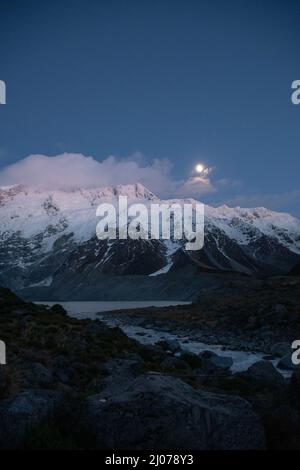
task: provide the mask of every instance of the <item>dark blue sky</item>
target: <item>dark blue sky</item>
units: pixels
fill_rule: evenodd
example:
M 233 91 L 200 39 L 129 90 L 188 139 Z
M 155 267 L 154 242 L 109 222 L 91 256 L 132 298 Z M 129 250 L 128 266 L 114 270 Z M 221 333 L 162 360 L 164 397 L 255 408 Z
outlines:
M 243 205 L 263 205 L 300 215 L 299 173 L 300 107 L 291 104 L 291 82 L 300 78 L 300 1 L 288 0 L 232 1 L 152 0 L 26 1 L 0 1 L 0 78 L 7 84 L 7 104 L 0 107 L 0 163 L 2 167 L 34 153 L 53 155 L 65 152 L 79 152 L 103 160 L 110 154 L 125 157 L 137 151 L 142 152 L 149 161 L 154 158 L 168 158 L 173 164 L 174 179 L 186 179 L 198 160 L 215 168 L 210 177 L 217 191 L 205 197 L 208 202 L 224 202 Z

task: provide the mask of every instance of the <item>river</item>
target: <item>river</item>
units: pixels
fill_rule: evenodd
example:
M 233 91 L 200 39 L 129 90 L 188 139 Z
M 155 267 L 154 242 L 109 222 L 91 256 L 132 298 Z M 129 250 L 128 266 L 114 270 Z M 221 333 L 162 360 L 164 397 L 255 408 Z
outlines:
M 151 307 L 161 307 L 190 304 L 190 302 L 151 301 L 119 302 L 88 301 L 62 302 L 45 302 L 35 302 L 41 304 L 45 304 L 51 306 L 57 303 L 63 306 L 70 316 L 80 319 L 88 318 L 93 319 L 99 319 L 111 327 L 117 326 L 121 328 L 128 337 L 135 339 L 141 343 L 147 345 L 152 345 L 161 340 L 166 339 L 174 339 L 178 340 L 181 346 L 182 350 L 198 354 L 203 351 L 207 350 L 212 351 L 221 356 L 233 358 L 232 372 L 238 372 L 246 370 L 251 365 L 265 356 L 263 352 L 251 352 L 226 349 L 221 345 L 209 344 L 193 340 L 187 336 L 174 334 L 164 331 L 156 329 L 143 327 L 128 323 L 128 317 L 124 319 L 116 315 L 104 313 L 120 310 Z M 289 371 L 285 371 L 278 369 L 283 376 L 288 377 L 291 375 Z M 270 361 L 277 368 L 278 358 Z

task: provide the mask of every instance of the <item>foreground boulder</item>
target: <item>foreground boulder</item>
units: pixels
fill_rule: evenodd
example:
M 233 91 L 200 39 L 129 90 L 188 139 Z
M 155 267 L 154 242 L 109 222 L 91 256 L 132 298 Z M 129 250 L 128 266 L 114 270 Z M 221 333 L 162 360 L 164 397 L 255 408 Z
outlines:
M 45 418 L 49 419 L 55 412 L 62 399 L 61 393 L 53 391 L 39 390 L 30 390 L 0 401 L 0 448 L 15 448 L 22 444 L 27 432 L 39 424 Z
M 139 376 L 121 391 L 111 394 L 111 388 L 87 399 L 87 404 L 83 414 L 86 426 L 95 433 L 99 445 L 105 448 L 164 450 L 162 449 L 191 450 L 220 449 L 262 449 L 265 443 L 263 427 L 259 419 L 248 402 L 238 397 L 195 390 L 190 386 L 179 379 L 161 374 L 150 373 L 146 375 Z
M 292 351 L 281 358 L 278 363 L 278 368 L 288 370 L 300 370 L 300 364 L 294 364 L 292 360 Z
M 287 342 L 280 342 L 274 344 L 271 349 L 271 355 L 273 355 L 277 357 L 282 357 L 291 352 L 291 344 Z
M 283 376 L 279 373 L 272 363 L 264 360 L 260 360 L 250 366 L 244 374 L 246 376 L 250 376 L 250 377 L 259 381 L 265 382 L 276 385 L 284 385 L 284 380 Z
M 181 350 L 181 346 L 178 340 L 176 339 L 165 339 L 156 343 L 156 345 L 167 351 L 169 351 L 175 353 L 180 351 Z
M 199 356 L 201 358 L 203 366 L 209 369 L 215 369 L 213 368 L 226 370 L 230 369 L 233 364 L 233 360 L 231 357 L 225 356 L 220 356 L 215 353 L 212 351 L 207 350 L 200 353 Z

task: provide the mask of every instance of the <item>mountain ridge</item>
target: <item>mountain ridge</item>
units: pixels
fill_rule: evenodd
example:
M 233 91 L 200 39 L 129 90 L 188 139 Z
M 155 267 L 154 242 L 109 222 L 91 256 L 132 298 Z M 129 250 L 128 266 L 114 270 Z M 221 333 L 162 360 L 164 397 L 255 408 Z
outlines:
M 84 289 L 88 278 L 92 283 L 99 278 L 104 286 L 108 277 L 114 278 L 116 282 L 124 282 L 126 276 L 144 276 L 166 278 L 178 271 L 178 277 L 182 283 L 181 270 L 189 265 L 196 273 L 207 272 L 236 272 L 249 275 L 260 276 L 288 273 L 300 260 L 300 220 L 286 213 L 271 211 L 265 208 L 231 208 L 225 205 L 217 207 L 205 206 L 205 244 L 203 249 L 197 252 L 187 252 L 179 240 L 98 240 L 96 236 L 96 207 L 103 202 L 116 202 L 120 195 L 128 197 L 128 203 L 142 202 L 147 205 L 153 203 L 195 203 L 194 198 L 161 200 L 141 183 L 130 185 L 119 185 L 114 187 L 61 189 L 54 190 L 18 185 L 0 188 L 0 283 L 18 291 L 32 292 L 34 296 L 42 288 L 54 292 L 61 292 L 63 283 Z

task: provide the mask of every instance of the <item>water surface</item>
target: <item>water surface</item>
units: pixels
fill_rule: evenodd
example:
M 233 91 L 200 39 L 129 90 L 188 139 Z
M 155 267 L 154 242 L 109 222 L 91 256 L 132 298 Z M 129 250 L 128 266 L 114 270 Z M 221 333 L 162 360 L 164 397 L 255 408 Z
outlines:
M 53 302 L 44 301 L 35 303 L 42 304 L 51 306 L 58 303 L 63 306 L 70 316 L 80 319 L 87 318 L 94 319 L 98 318 L 97 313 L 120 310 L 125 310 L 138 308 L 155 307 L 163 307 L 179 305 L 186 305 L 192 302 L 174 301 L 83 301 Z

